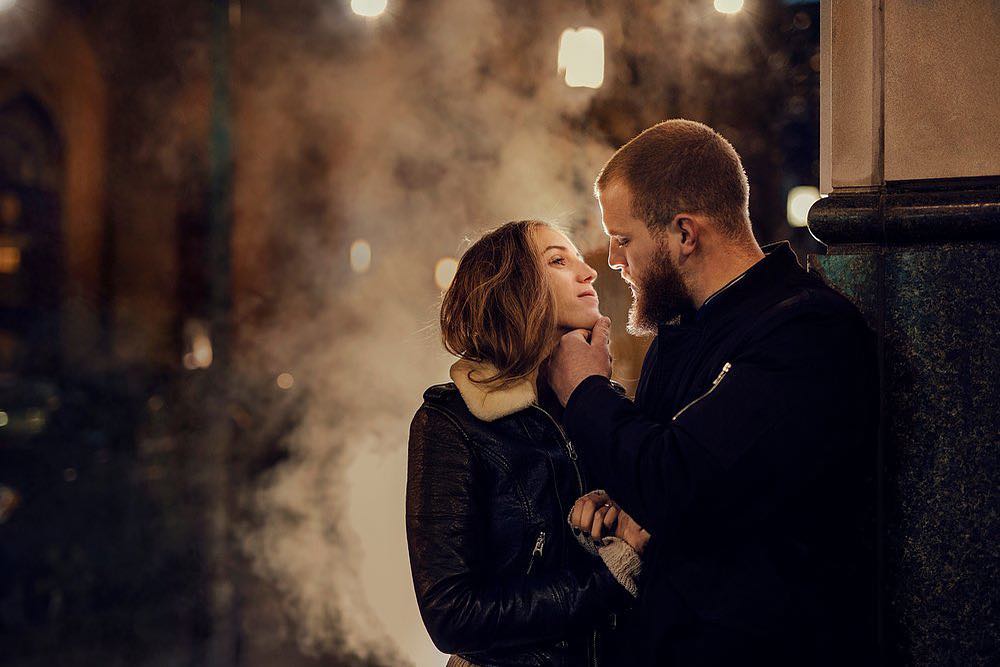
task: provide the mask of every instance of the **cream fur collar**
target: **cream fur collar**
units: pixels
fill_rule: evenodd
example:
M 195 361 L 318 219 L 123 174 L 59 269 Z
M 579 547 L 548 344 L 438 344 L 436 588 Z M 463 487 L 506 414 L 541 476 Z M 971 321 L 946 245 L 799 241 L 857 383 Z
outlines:
M 490 388 L 490 385 L 478 384 L 472 381 L 472 377 L 485 378 L 493 375 L 498 371 L 491 365 L 484 362 L 474 362 L 466 360 L 459 360 L 450 368 L 450 376 L 457 387 L 465 403 L 472 414 L 480 420 L 491 422 L 524 409 L 537 402 L 536 372 L 512 385 L 502 389 Z

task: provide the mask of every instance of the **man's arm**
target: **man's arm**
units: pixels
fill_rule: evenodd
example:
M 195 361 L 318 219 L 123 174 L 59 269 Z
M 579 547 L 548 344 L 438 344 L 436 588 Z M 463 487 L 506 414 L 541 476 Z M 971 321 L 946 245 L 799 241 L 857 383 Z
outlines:
M 870 377 L 861 366 L 867 361 L 856 329 L 842 320 L 808 315 L 788 322 L 733 360 L 727 373 L 714 389 L 673 419 L 674 415 L 644 416 L 630 400 L 619 395 L 605 378 L 591 374 L 576 387 L 568 401 L 563 420 L 592 478 L 653 535 L 669 535 L 678 520 L 691 509 L 742 500 L 762 511 L 806 485 L 849 445 L 859 403 L 869 388 L 860 386 Z

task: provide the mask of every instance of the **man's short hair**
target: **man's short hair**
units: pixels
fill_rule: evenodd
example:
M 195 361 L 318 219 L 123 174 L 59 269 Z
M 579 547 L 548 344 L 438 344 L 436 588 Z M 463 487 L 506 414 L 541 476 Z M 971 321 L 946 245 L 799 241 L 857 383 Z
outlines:
M 648 128 L 619 149 L 604 166 L 595 183 L 595 194 L 605 191 L 612 184 L 619 181 L 627 186 L 631 196 L 632 215 L 645 221 L 651 233 L 663 230 L 676 215 L 683 212 L 703 214 L 715 221 L 722 232 L 734 239 L 753 238 L 749 215 L 749 185 L 739 156 L 731 144 L 716 131 L 704 124 L 684 119 L 671 119 Z

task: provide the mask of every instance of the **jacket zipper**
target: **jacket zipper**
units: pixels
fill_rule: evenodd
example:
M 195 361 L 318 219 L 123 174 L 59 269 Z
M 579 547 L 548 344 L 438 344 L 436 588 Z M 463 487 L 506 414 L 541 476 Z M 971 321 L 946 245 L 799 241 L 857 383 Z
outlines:
M 568 438 L 559 423 L 545 410 L 536 404 L 532 406 L 546 416 L 556 428 L 569 458 L 577 479 L 579 492 L 578 497 L 585 493 L 583 485 L 582 478 L 577 462 L 577 453 L 572 443 Z
M 581 496 L 585 493 L 581 474 L 577 462 L 578 457 L 574 446 L 559 423 L 545 410 L 537 405 L 533 405 L 536 409 L 547 417 L 557 429 L 573 468 L 577 479 L 579 494 Z M 593 667 L 598 667 L 597 646 L 597 631 L 594 629 L 591 639 L 591 663 Z M 539 543 L 544 547 L 544 532 L 542 532 L 536 542 L 536 550 L 540 556 L 541 550 Z M 535 552 L 532 553 L 532 565 L 534 561 Z M 531 564 L 529 564 L 529 574 L 531 569 Z
M 545 531 L 540 531 L 533 548 L 526 573 L 530 574 L 537 557 L 542 557 L 546 539 L 546 535 Z
M 718 375 L 713 382 L 709 389 L 686 405 L 678 412 L 673 416 L 672 421 L 676 421 L 682 414 L 692 406 L 710 395 L 722 381 L 731 369 L 731 362 L 726 362 Z

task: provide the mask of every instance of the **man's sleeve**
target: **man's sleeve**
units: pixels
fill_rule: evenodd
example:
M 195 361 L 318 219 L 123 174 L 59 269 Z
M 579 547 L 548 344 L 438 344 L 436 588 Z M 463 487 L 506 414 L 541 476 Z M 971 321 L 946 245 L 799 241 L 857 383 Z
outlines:
M 571 394 L 563 420 L 591 477 L 652 534 L 669 534 L 678 518 L 696 507 L 701 508 L 713 503 L 776 501 L 817 476 L 837 453 L 838 432 L 848 438 L 851 414 L 864 387 L 855 386 L 864 379 L 859 367 L 865 361 L 856 343 L 857 331 L 840 323 L 813 317 L 790 322 L 730 361 L 730 368 L 716 386 L 677 415 L 644 416 L 633 402 L 617 393 L 605 378 L 590 376 Z

